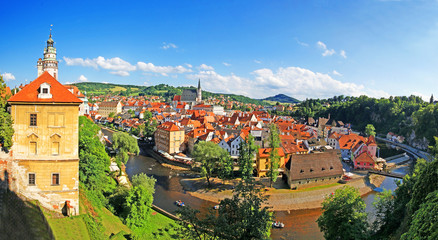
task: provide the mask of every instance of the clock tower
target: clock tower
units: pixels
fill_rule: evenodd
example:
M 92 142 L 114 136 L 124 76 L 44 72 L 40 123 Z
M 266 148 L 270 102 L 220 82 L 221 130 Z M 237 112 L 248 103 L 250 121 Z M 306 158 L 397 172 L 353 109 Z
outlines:
M 54 42 L 52 38 L 51 31 L 49 37 L 47 41 L 47 46 L 44 50 L 44 57 L 42 60 L 41 58 L 37 61 L 38 77 L 44 73 L 46 71 L 51 75 L 57 80 L 58 80 L 58 62 L 56 58 L 56 49 L 54 46 Z

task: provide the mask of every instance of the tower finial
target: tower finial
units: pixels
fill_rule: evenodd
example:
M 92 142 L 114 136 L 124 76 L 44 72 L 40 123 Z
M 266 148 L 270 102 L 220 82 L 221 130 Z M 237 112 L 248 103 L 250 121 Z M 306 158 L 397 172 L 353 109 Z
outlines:
M 201 89 L 200 78 L 198 80 L 198 89 Z
M 49 38 L 51 38 L 51 33 L 53 25 L 52 23 L 51 25 Z

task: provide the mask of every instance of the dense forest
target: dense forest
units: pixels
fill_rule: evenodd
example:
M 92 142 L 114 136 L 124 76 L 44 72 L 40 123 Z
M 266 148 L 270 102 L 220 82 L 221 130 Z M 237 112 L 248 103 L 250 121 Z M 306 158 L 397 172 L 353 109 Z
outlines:
M 348 123 L 351 123 L 354 129 L 360 131 L 364 131 L 366 124 L 372 124 L 375 126 L 377 133 L 384 134 L 390 131 L 405 137 L 408 143 L 418 147 L 425 148 L 434 143 L 434 136 L 438 136 L 438 130 L 437 126 L 438 120 L 438 106 L 433 103 L 433 99 L 429 102 L 423 101 L 420 97 L 411 95 L 411 96 L 394 97 L 377 99 L 365 96 L 355 97 L 349 97 L 339 96 L 327 99 L 307 99 L 300 104 L 298 109 L 293 116 L 318 117 L 328 117 Z
M 166 84 L 161 84 L 153 86 L 140 86 L 130 85 L 110 84 L 90 82 L 85 82 L 73 84 L 76 86 L 82 91 L 87 93 L 89 97 L 92 95 L 113 94 L 125 96 L 135 96 L 152 95 L 164 97 L 167 100 L 172 99 L 176 95 L 181 95 L 183 90 L 183 89 L 196 88 L 194 87 L 176 87 L 170 86 Z M 213 92 L 202 91 L 203 100 L 212 97 L 216 97 L 223 96 L 231 100 L 240 102 L 245 103 L 259 104 L 263 103 L 259 100 L 253 99 L 245 96 L 232 94 L 212 93 Z

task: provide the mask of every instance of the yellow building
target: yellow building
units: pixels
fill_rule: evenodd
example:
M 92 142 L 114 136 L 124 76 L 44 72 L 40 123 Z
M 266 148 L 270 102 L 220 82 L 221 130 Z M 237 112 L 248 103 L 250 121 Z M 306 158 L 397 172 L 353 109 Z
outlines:
M 257 177 L 265 177 L 267 172 L 269 171 L 270 161 L 270 153 L 272 149 L 273 148 L 260 148 L 258 152 L 257 151 L 256 161 L 256 165 Z M 280 157 L 279 168 L 281 170 L 283 170 L 285 165 L 285 154 L 282 148 L 277 148 L 277 153 Z
M 47 72 L 45 72 L 8 100 L 11 107 L 11 114 L 14 122 L 13 127 L 15 132 L 13 138 L 14 144 L 12 148 L 14 166 L 11 173 L 13 180 L 11 184 L 11 189 L 29 198 L 38 200 L 46 208 L 74 215 L 79 214 L 79 166 L 78 143 L 78 108 L 82 102 Z
M 100 104 L 99 105 L 98 113 L 103 117 L 108 117 L 110 113 L 114 113 L 115 114 L 121 113 L 122 111 L 123 104 L 119 101 L 114 101 L 110 102 L 103 102 Z
M 165 122 L 157 127 L 157 129 L 154 135 L 155 139 L 155 143 L 157 150 L 161 150 L 170 154 L 182 152 L 184 149 L 184 140 L 185 136 L 183 128 L 178 126 L 172 122 Z

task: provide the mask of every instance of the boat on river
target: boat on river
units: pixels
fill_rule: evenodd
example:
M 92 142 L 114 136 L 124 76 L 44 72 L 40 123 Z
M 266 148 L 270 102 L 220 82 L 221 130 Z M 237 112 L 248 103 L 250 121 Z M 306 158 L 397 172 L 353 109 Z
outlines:
M 284 223 L 283 223 L 276 221 L 277 222 L 273 222 L 272 226 L 275 228 L 284 228 Z
M 180 200 L 178 200 L 174 203 L 179 207 L 184 207 L 185 205 L 185 203 Z

